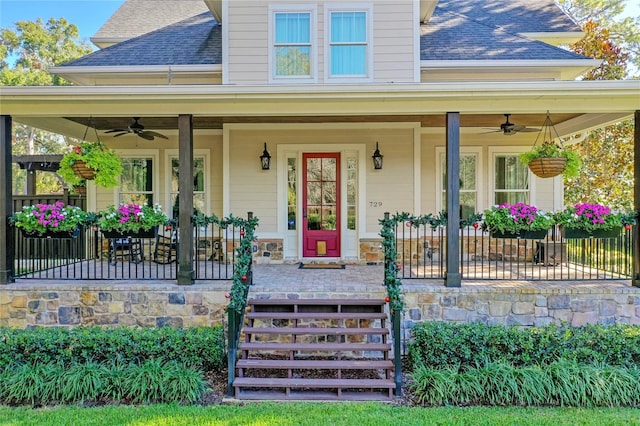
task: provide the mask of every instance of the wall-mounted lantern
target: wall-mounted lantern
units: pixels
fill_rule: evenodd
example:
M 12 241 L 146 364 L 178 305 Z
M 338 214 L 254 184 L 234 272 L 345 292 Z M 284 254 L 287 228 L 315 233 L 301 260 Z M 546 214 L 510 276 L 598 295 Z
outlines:
M 265 141 L 264 146 L 264 150 L 262 154 L 259 158 L 260 158 L 261 166 L 262 170 L 269 170 L 270 166 L 271 156 L 267 150 L 267 144 Z
M 376 142 L 376 149 L 373 154 L 372 156 L 373 164 L 375 170 L 379 170 L 382 169 L 383 163 L 383 156 L 380 152 L 378 146 L 378 142 Z

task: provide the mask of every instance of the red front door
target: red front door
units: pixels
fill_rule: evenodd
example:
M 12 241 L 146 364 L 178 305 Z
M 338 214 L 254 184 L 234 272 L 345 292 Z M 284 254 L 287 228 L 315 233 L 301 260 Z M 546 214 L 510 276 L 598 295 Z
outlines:
M 340 204 L 340 153 L 305 153 L 303 157 L 303 257 L 340 257 L 340 216 L 339 212 Z

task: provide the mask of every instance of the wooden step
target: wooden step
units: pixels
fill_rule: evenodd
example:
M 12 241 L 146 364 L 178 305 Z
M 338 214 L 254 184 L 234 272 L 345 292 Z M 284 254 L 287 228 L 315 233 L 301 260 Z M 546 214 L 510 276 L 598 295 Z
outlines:
M 387 379 L 322 379 L 300 378 L 263 378 L 239 377 L 233 382 L 234 387 L 239 388 L 298 388 L 321 389 L 391 389 L 395 388 L 395 381 Z
M 303 319 L 331 319 L 335 320 L 350 319 L 366 320 L 385 319 L 387 318 L 387 314 L 383 313 L 369 312 L 306 312 L 246 312 L 245 317 L 249 319 L 293 319 L 298 320 Z
M 368 390 L 348 391 L 342 390 L 339 395 L 335 391 L 325 390 L 317 390 L 313 391 L 305 390 L 287 390 L 287 392 L 283 389 L 270 389 L 248 390 L 242 389 L 236 397 L 245 400 L 268 400 L 279 401 L 283 400 L 308 401 L 374 401 L 389 402 L 393 400 L 390 390 L 382 391 Z
M 300 343 L 287 343 L 267 342 L 263 343 L 253 342 L 250 343 L 244 342 L 239 343 L 239 350 L 260 350 L 271 351 L 275 350 L 282 351 L 320 352 L 326 352 L 333 351 L 337 352 L 358 351 L 387 351 L 391 350 L 391 344 L 385 343 Z
M 389 334 L 389 330 L 385 328 L 361 328 L 327 327 L 272 327 L 268 327 L 264 328 L 258 327 L 244 327 L 243 332 L 248 335 L 261 334 L 284 334 L 307 335 L 357 335 L 361 334 L 372 335 L 385 335 Z
M 335 370 L 358 369 L 393 369 L 393 362 L 389 360 L 291 360 L 257 359 L 239 359 L 236 364 L 238 368 L 269 369 L 328 369 Z

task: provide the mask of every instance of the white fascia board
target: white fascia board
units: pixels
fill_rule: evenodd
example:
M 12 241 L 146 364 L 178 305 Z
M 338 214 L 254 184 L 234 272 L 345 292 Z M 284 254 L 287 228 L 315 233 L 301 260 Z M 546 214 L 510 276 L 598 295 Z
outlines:
M 575 59 L 573 60 L 421 60 L 421 67 L 429 69 L 437 68 L 446 69 L 475 68 L 525 68 L 548 67 L 560 68 L 561 67 L 596 67 L 600 65 L 602 61 L 594 59 Z
M 90 40 L 94 45 L 101 49 L 111 46 L 127 40 L 129 38 L 121 37 L 91 37 Z
M 222 0 L 204 0 L 205 5 L 207 6 L 211 13 L 218 23 L 222 23 Z
M 581 31 L 577 31 L 573 32 L 532 32 L 520 33 L 521 36 L 532 39 L 544 42 L 551 45 L 558 46 L 567 45 L 575 43 L 582 39 L 585 35 L 585 33 Z

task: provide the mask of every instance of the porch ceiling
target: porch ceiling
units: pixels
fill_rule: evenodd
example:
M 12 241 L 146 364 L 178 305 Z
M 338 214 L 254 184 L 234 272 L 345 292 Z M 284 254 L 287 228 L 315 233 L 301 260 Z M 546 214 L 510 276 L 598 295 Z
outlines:
M 258 124 L 271 123 L 276 124 L 295 123 L 300 124 L 319 123 L 396 122 L 419 122 L 422 127 L 429 127 L 444 128 L 446 124 L 446 114 L 431 114 L 429 115 L 364 115 L 342 116 L 335 115 L 317 116 L 288 116 L 266 117 L 262 116 L 232 117 L 196 116 L 192 119 L 194 129 L 222 129 L 224 124 L 238 123 L 245 124 Z M 132 123 L 131 117 L 63 117 L 66 119 L 87 126 L 91 125 L 97 129 L 102 131 L 114 128 L 125 128 Z M 461 127 L 490 128 L 498 128 L 505 120 L 504 114 L 463 114 L 460 119 Z M 146 116 L 141 121 L 147 129 L 164 130 L 177 129 L 177 117 Z M 511 122 L 532 127 L 541 126 L 545 119 L 545 113 L 538 114 L 513 114 L 510 118 Z M 582 115 L 575 113 L 552 114 L 553 124 L 559 124 Z

